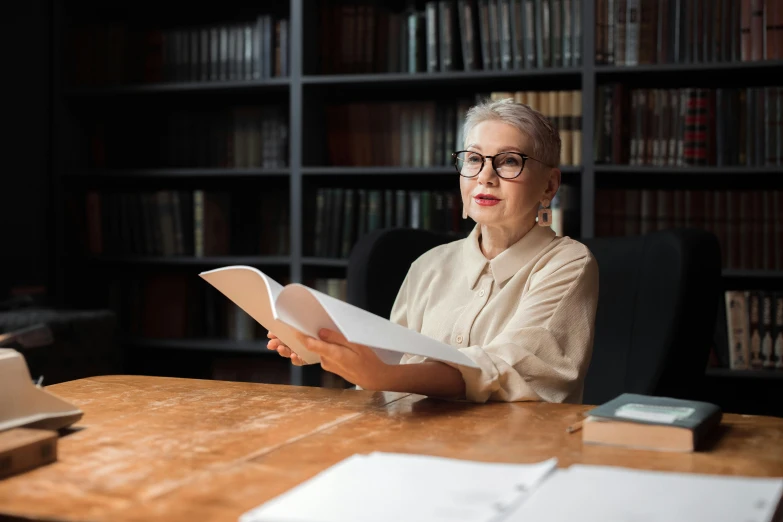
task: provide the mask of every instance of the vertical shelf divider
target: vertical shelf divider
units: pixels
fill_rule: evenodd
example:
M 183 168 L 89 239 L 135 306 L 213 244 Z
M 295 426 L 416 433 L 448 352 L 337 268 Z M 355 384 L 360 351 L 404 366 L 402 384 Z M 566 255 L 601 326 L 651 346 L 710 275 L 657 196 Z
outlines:
M 596 184 L 595 179 L 594 132 L 596 119 L 595 104 L 596 75 L 595 56 L 595 0 L 590 0 L 582 2 L 582 98 L 582 158 L 580 220 L 582 238 L 592 238 L 595 234 L 595 198 Z

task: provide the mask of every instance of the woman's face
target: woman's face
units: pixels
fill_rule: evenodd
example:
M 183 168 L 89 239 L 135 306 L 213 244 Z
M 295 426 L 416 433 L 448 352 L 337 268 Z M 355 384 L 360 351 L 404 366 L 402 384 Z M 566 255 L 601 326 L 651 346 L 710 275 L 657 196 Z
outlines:
M 504 179 L 499 177 L 492 167 L 491 160 L 487 159 L 478 176 L 471 178 L 460 177 L 460 185 L 463 202 L 470 217 L 480 225 L 493 227 L 514 228 L 534 222 L 541 200 L 552 198 L 558 186 L 551 187 L 548 173 L 553 169 L 531 159 L 526 162 L 520 175 L 514 179 Z M 533 152 L 533 143 L 527 136 L 511 125 L 500 121 L 490 120 L 476 125 L 468 136 L 466 150 L 473 151 L 489 156 L 511 151 L 529 155 Z

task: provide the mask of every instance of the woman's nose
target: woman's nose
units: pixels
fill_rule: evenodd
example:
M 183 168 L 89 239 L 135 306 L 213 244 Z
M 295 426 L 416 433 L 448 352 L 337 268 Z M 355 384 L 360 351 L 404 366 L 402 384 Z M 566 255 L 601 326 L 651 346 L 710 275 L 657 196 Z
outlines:
M 493 162 L 493 158 L 485 158 L 482 168 L 479 173 L 477 178 L 480 183 L 485 185 L 488 184 L 493 184 L 497 182 L 497 174 L 494 169 Z

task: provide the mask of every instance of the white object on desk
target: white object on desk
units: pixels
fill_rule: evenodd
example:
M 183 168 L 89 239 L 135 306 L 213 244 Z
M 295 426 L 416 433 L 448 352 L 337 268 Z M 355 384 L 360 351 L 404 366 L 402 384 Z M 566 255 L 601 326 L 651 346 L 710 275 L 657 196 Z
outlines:
M 603 466 L 573 465 L 567 469 L 556 471 L 517 509 L 508 515 L 507 522 L 549 522 L 575 520 L 582 522 L 631 521 L 638 522 L 770 522 L 783 493 L 783 479 L 740 477 L 638 470 Z
M 39 387 L 32 380 L 25 359 L 20 353 L 12 349 L 0 349 L 0 431 L 21 427 L 55 430 L 68 426 L 81 419 L 83 412 L 74 406 Z
M 529 492 L 556 467 L 556 458 L 536 464 L 487 463 L 429 456 L 381 453 L 355 455 L 340 462 L 276 498 L 242 515 L 239 522 L 407 522 L 424 521 L 428 522 L 495 521 L 505 512 L 524 499 Z

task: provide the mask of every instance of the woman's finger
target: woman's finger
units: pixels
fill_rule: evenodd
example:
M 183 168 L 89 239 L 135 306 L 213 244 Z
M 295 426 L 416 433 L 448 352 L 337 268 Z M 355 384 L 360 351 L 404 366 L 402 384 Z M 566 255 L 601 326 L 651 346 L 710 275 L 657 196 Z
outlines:
M 277 350 L 277 349 L 282 343 L 277 339 L 272 339 L 267 343 L 267 348 L 271 350 Z
M 274 334 L 270 332 L 268 332 L 267 337 L 270 339 L 277 339 L 277 336 Z
M 291 353 L 291 360 L 294 365 L 300 366 L 304 365 L 304 361 L 296 354 L 292 352 Z
M 285 357 L 290 358 L 293 352 L 285 345 L 281 344 L 277 349 L 278 352 L 281 356 Z
M 346 338 L 340 332 L 324 328 L 319 330 L 319 337 L 322 341 L 333 344 L 337 344 L 347 348 L 353 352 L 358 353 L 357 346 L 352 343 L 348 342 Z

